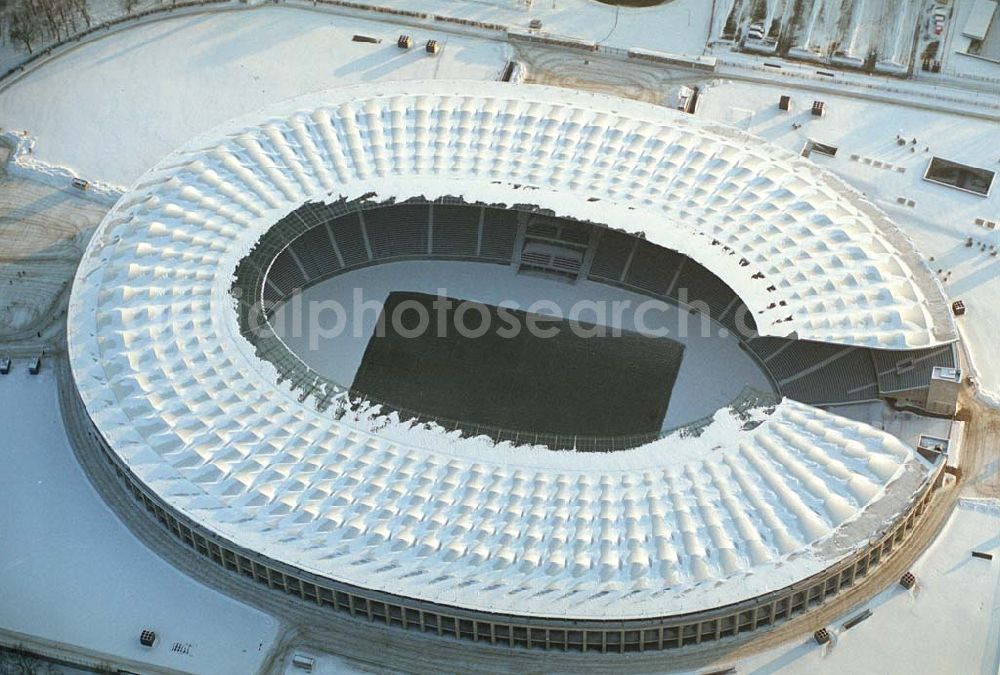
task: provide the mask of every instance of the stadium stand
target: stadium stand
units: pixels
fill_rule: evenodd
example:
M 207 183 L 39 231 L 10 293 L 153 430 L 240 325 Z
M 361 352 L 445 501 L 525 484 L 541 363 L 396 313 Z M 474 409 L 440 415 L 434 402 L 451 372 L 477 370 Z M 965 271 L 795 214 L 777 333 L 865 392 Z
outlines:
M 737 295 L 716 276 L 696 262 L 676 252 L 666 249 L 619 231 L 606 230 L 601 237 L 595 253 L 589 276 L 591 280 L 622 285 L 646 294 L 686 304 L 699 311 L 706 311 L 714 319 L 735 333 L 739 330 L 737 319 L 741 314 L 740 307 L 744 305 Z M 752 332 L 756 331 L 750 316 L 747 328 Z
M 516 212 L 487 208 L 483 216 L 481 231 L 481 241 L 478 256 L 483 259 L 504 262 L 509 262 L 512 258 L 517 234 L 518 216 Z
M 518 212 L 456 202 L 452 197 L 434 203 L 412 200 L 402 204 L 341 201 L 329 204 L 307 204 L 283 218 L 240 264 L 233 296 L 251 301 L 262 298 L 269 312 L 296 291 L 348 270 L 381 261 L 422 258 L 443 259 L 456 258 L 506 264 L 512 261 L 518 226 Z M 248 321 L 249 307 L 241 307 L 241 326 Z M 581 231 L 589 237 L 590 224 Z
M 519 271 L 531 270 L 574 280 L 580 277 L 591 236 L 592 224 L 557 218 L 534 213 L 527 216 L 523 246 L 521 252 Z
M 758 353 L 779 384 L 796 379 L 800 376 L 804 365 L 811 365 L 824 362 L 835 357 L 846 350 L 844 346 L 805 341 L 792 341 L 788 346 L 783 345 L 770 354 Z
M 533 214 L 528 217 L 526 228 L 526 236 L 541 239 L 585 246 L 589 243 L 591 224 L 575 221 L 555 218 L 538 214 Z
M 294 262 L 288 248 L 277 256 L 268 274 L 268 280 L 276 286 L 284 296 L 290 295 L 295 289 L 303 287 L 307 281 L 299 265 Z
M 445 205 L 435 205 L 433 214 L 432 237 L 432 254 L 436 257 L 461 257 L 470 258 L 476 256 L 477 250 L 480 217 L 482 213 L 482 209 L 471 209 L 467 206 Z
M 330 233 L 325 224 L 311 229 L 297 239 L 294 247 L 300 259 L 304 262 L 309 261 L 313 279 L 316 275 L 325 274 L 341 269 L 342 265 L 333 244 Z
M 709 312 L 712 317 L 718 319 L 725 313 L 732 316 L 732 304 L 737 298 L 736 294 L 717 277 L 692 259 L 685 262 L 680 276 L 671 290 L 671 296 L 683 300 L 686 294 L 688 304 L 698 302 L 708 306 Z
M 638 245 L 638 239 L 623 232 L 606 228 L 602 233 L 590 270 L 590 278 L 594 280 L 602 280 L 617 283 L 622 282 L 625 272 L 633 251 Z
M 809 341 L 767 337 L 755 337 L 747 341 L 748 346 L 759 358 L 764 367 L 768 369 L 782 394 L 800 401 L 817 405 L 859 402 L 877 399 L 879 394 L 873 363 L 867 349 L 847 347 Z
M 809 402 L 814 405 L 824 405 L 875 400 L 879 398 L 878 384 L 872 360 L 866 349 L 848 347 L 832 357 L 834 360 L 802 370 L 797 375 L 781 384 L 782 393 L 796 400 Z
M 374 259 L 385 260 L 396 258 L 427 255 L 429 251 L 428 242 L 428 234 L 431 214 L 429 206 L 425 204 L 403 204 L 390 208 L 374 209 L 364 212 L 365 226 L 372 251 Z
M 647 293 L 665 297 L 676 272 L 680 267 L 684 259 L 682 255 L 654 245 L 639 243 L 635 249 L 625 274 L 625 283 Z
M 889 350 L 870 350 L 877 376 L 879 389 L 884 395 L 911 390 L 927 386 L 934 367 L 939 366 L 957 369 L 959 362 L 956 348 L 953 343 L 939 347 L 920 350 L 901 351 Z
M 331 224 L 331 231 L 342 255 L 346 266 L 353 266 L 369 262 L 370 258 L 365 234 L 362 228 L 360 212 L 339 218 Z

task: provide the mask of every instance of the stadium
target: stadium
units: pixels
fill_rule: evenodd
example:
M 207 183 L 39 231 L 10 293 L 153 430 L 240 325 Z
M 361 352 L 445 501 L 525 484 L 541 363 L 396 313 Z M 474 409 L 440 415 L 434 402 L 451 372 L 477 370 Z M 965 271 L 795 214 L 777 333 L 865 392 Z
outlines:
M 916 447 L 843 411 L 872 400 L 938 415 L 954 414 L 961 381 L 958 336 L 943 289 L 904 234 L 860 193 L 802 158 L 730 127 L 644 103 L 541 86 L 452 81 L 361 85 L 297 98 L 199 135 L 146 173 L 106 216 L 86 250 L 72 286 L 67 338 L 78 409 L 125 489 L 175 537 L 214 564 L 308 603 L 400 628 L 494 644 L 556 650 L 618 652 L 679 648 L 766 628 L 806 612 L 859 582 L 892 556 L 922 516 L 946 468 L 942 452 Z M 708 330 L 659 342 L 635 336 L 635 314 L 619 320 L 629 340 L 598 340 L 584 349 L 567 338 L 510 370 L 501 342 L 368 341 L 375 315 L 362 336 L 310 351 L 285 329 L 283 317 L 296 299 L 332 298 L 360 285 L 391 302 L 430 300 L 446 280 L 450 299 L 474 301 L 488 314 L 507 300 L 626 298 L 659 302 L 668 323 L 695 316 Z M 461 390 L 463 372 L 479 389 Z M 516 343 L 522 357 L 539 345 Z

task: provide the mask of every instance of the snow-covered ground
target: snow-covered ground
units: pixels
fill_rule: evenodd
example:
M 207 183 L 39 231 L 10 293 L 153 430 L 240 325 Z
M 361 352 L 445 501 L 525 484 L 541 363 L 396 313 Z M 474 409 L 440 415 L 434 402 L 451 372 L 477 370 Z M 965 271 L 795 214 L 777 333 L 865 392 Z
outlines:
M 719 336 L 720 326 L 706 321 L 704 336 L 701 319 L 686 320 L 683 333 L 679 328 L 688 314 L 665 302 L 654 302 L 646 296 L 588 281 L 569 284 L 542 277 L 518 275 L 511 266 L 465 262 L 411 261 L 379 265 L 337 276 L 307 289 L 297 302 L 301 310 L 289 302 L 276 312 L 274 322 L 278 332 L 293 351 L 313 369 L 348 387 L 358 369 L 378 318 L 378 311 L 358 312 L 359 322 L 353 322 L 355 289 L 361 289 L 365 302 L 383 303 L 392 291 L 410 291 L 434 294 L 443 289 L 443 295 L 494 305 L 516 303 L 520 309 L 527 310 L 537 301 L 556 304 L 562 316 L 633 331 L 640 327 L 648 331 L 668 330 L 670 338 L 685 344 L 684 354 L 662 429 L 671 429 L 711 415 L 734 400 L 747 385 L 764 392 L 772 389 L 764 373 L 740 346 L 735 336 Z M 311 303 L 336 300 L 346 308 L 347 327 L 335 336 L 322 340 L 316 330 L 297 330 L 290 317 L 299 316 L 298 329 L 309 327 Z M 332 310 L 314 318 L 331 333 L 336 321 Z M 608 313 L 603 317 L 579 303 L 587 300 Z M 617 318 L 613 309 L 615 302 L 628 302 Z M 637 308 L 648 307 L 641 315 L 641 325 L 637 326 Z
M 500 25 L 516 31 L 528 31 L 534 19 L 542 22 L 541 32 L 557 37 L 567 37 L 621 48 L 638 47 L 685 54 L 702 54 L 709 34 L 713 3 L 702 0 L 669 0 L 658 6 L 644 8 L 616 7 L 594 0 L 368 0 L 363 4 Z M 91 0 L 87 3 L 94 24 L 122 18 L 125 14 L 119 0 Z M 0 46 L 0 69 L 4 70 L 24 60 L 29 55 L 20 45 L 9 42 Z M 139 0 L 135 12 L 166 7 L 160 0 Z M 36 50 L 50 43 L 43 41 Z
M 0 377 L 0 411 L 4 411 L 0 447 L 0 625 L 1 630 L 36 636 L 72 647 L 160 667 L 192 672 L 245 674 L 257 670 L 275 638 L 278 624 L 270 617 L 191 580 L 137 541 L 95 492 L 75 460 L 60 419 L 56 380 L 51 364 L 45 362 L 41 375 L 29 376 L 25 360 L 17 360 L 11 373 Z M 146 627 L 157 631 L 160 641 L 150 650 L 139 645 L 139 632 Z M 174 643 L 189 647 L 187 654 L 172 650 Z
M 0 339 L 8 340 L 28 335 L 33 336 L 48 324 L 52 313 L 63 311 L 56 303 L 69 287 L 79 259 L 90 233 L 107 211 L 105 207 L 80 198 L 69 189 L 60 190 L 35 181 L 0 175 Z
M 23 62 L 31 56 L 21 43 L 9 37 L 9 25 L 5 30 L 4 39 L 0 40 L 0 73 L 5 73 Z M 126 16 L 120 0 L 90 0 L 86 3 L 92 26 L 96 26 Z M 37 53 L 57 42 L 49 34 L 38 36 L 32 45 L 33 52 Z M 165 6 L 158 0 L 137 0 L 134 13 Z M 79 32 L 87 29 L 83 22 L 78 20 L 77 28 Z
M 376 672 L 374 668 L 366 668 L 363 664 L 333 655 L 312 650 L 301 649 L 289 654 L 285 668 L 284 675 L 303 675 L 303 669 L 293 664 L 293 657 L 298 656 L 312 660 L 312 675 L 344 675 Z
M 592 0 L 392 0 L 391 6 L 500 24 L 527 31 L 531 20 L 542 21 L 542 32 L 558 37 L 568 37 L 620 48 L 636 47 L 683 54 L 702 54 L 708 37 L 713 3 L 705 0 L 670 0 L 659 5 L 643 8 L 618 7 Z
M 38 139 L 35 158 L 71 167 L 88 179 L 128 185 L 159 159 L 191 137 L 229 119 L 296 95 L 366 81 L 445 78 L 497 79 L 505 63 L 507 47 L 501 43 L 376 22 L 348 19 L 313 10 L 263 7 L 250 10 L 180 17 L 140 26 L 83 45 L 37 69 L 0 95 L 0 127 L 26 129 Z M 409 51 L 398 49 L 395 43 L 401 31 L 411 35 L 417 45 Z M 444 50 L 432 57 L 420 48 L 427 39 L 439 39 Z M 383 39 L 380 44 L 351 41 L 356 33 Z
M 809 636 L 738 663 L 738 672 L 799 674 L 828 673 L 920 673 L 924 675 L 995 675 L 1000 669 L 1000 502 L 962 499 L 942 533 L 927 551 L 911 568 L 919 582 L 913 593 L 895 584 L 862 606 L 853 610 L 828 627 L 835 640 L 831 649 L 822 649 Z M 848 630 L 843 630 L 842 623 L 866 609 L 872 610 L 872 616 Z M 972 550 L 993 554 L 993 561 L 971 557 Z
M 1000 280 L 1000 258 L 991 255 L 1000 245 L 1000 229 L 978 226 L 975 220 L 1000 221 L 1000 175 L 995 180 L 989 198 L 927 182 L 922 177 L 932 156 L 999 171 L 997 150 L 1000 137 L 997 122 L 834 95 L 750 84 L 729 82 L 711 87 L 702 93 L 698 116 L 737 125 L 791 151 L 801 151 L 809 139 L 839 147 L 835 158 L 813 153 L 809 158 L 822 168 L 833 171 L 863 192 L 890 215 L 910 237 L 938 275 L 951 299 L 963 299 L 970 310 L 957 323 L 971 351 L 983 390 L 1000 395 L 1000 352 L 995 345 L 996 326 L 1000 325 L 1000 307 L 995 300 Z M 776 102 L 780 93 L 792 94 L 794 111 L 781 112 Z M 810 108 L 815 98 L 827 103 L 824 117 L 811 116 Z M 897 133 L 906 139 L 906 145 L 898 145 Z M 967 248 L 966 238 L 972 237 L 976 245 Z

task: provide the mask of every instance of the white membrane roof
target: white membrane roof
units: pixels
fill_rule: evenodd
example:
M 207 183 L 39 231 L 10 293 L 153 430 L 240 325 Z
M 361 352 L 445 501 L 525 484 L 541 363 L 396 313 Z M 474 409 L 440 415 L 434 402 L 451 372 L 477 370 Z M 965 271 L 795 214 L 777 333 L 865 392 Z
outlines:
M 700 611 L 778 589 L 825 569 L 888 527 L 929 479 L 929 465 L 896 438 L 863 424 L 786 399 L 752 431 L 724 412 L 700 438 L 669 437 L 640 448 L 608 455 L 518 448 L 349 415 L 337 421 L 276 383 L 278 373 L 240 336 L 230 288 L 237 263 L 274 222 L 305 201 L 376 194 L 380 197 L 463 195 L 467 201 L 534 203 L 568 215 L 645 233 L 649 239 L 692 256 L 725 279 L 753 309 L 762 331 L 854 344 L 904 348 L 938 343 L 928 291 L 907 263 L 912 254 L 889 243 L 902 241 L 883 216 L 834 179 L 801 160 L 742 133 L 646 104 L 543 87 L 475 83 L 411 82 L 351 88 L 298 98 L 200 137 L 163 160 L 121 199 L 95 234 L 77 273 L 70 303 L 68 337 L 72 369 L 83 400 L 105 439 L 135 475 L 169 504 L 234 543 L 334 580 L 427 601 L 508 614 L 589 619 L 635 618 Z

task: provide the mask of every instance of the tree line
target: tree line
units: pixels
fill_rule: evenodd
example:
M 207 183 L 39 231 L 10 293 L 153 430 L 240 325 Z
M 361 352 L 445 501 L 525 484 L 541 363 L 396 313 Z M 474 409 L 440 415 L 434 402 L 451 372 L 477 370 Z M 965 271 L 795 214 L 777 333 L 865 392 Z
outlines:
M 92 21 L 88 6 L 89 0 L 0 0 L 0 36 L 27 50 L 30 55 L 39 45 L 64 40 L 91 26 Z M 129 16 L 137 8 L 141 0 L 118 0 L 122 11 Z
M 91 18 L 87 5 L 87 0 L 0 0 L 0 15 L 3 25 L 3 32 L 12 41 L 32 53 L 36 45 L 44 41 L 57 41 L 67 38 L 91 25 Z

